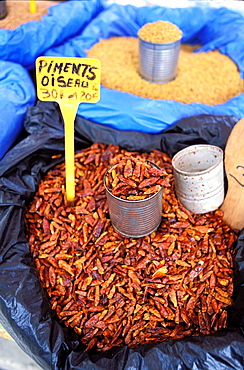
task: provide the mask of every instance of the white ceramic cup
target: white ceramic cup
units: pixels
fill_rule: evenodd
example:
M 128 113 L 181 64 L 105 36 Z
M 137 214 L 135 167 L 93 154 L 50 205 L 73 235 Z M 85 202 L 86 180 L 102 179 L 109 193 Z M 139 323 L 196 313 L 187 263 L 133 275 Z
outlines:
M 200 144 L 201 145 L 192 145 L 180 151 L 173 157 L 172 161 L 176 194 L 184 207 L 193 213 L 197 213 L 198 214 L 213 211 L 220 207 L 224 199 L 224 176 L 223 153 L 222 149 L 216 146 Z

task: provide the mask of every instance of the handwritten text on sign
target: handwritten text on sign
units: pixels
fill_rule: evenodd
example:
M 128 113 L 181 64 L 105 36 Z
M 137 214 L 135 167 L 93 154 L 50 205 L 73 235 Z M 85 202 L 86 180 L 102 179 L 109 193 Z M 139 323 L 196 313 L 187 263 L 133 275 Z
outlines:
M 86 58 L 49 57 L 39 57 L 36 61 L 36 71 L 38 90 L 38 98 L 43 101 L 56 101 L 70 103 L 75 102 L 80 103 L 84 102 L 89 103 L 95 103 L 99 101 L 100 97 L 100 86 L 101 68 L 100 61 L 96 59 Z
M 74 123 L 79 104 L 82 103 L 95 103 L 99 101 L 100 97 L 100 84 L 101 68 L 100 61 L 96 59 L 84 58 L 58 57 L 48 57 L 42 56 L 36 59 L 37 97 L 43 101 L 54 101 L 58 103 L 64 120 L 65 136 L 65 155 L 66 177 L 66 193 L 67 201 L 72 204 L 75 194 L 75 177 L 74 154 Z

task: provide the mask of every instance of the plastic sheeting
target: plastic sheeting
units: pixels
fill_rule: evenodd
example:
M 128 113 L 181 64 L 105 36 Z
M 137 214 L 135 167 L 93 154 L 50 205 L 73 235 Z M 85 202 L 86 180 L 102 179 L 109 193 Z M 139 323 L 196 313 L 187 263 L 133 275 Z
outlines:
M 76 2 L 71 2 L 61 3 L 56 6 L 51 7 L 49 13 L 40 22 L 32 21 L 24 24 L 13 30 L 4 29 L 0 29 L 0 109 L 1 113 L 0 118 L 0 160 L 18 137 L 23 128 L 23 122 L 28 106 L 33 106 L 36 99 L 36 93 L 34 84 L 27 70 L 33 68 L 36 59 L 40 54 L 44 54 L 48 49 L 54 45 L 59 45 L 78 33 L 85 27 L 101 8 L 100 2 L 86 1 Z
M 21 65 L 11 62 L 0 61 L 0 135 L 0 160 L 6 152 L 18 137 L 23 129 L 23 123 L 27 109 L 27 107 L 33 105 L 35 101 L 35 91 L 32 80 L 27 71 Z
M 49 8 L 48 14 L 43 16 L 41 21 L 32 21 L 22 24 L 14 30 L 0 29 L 0 59 L 14 62 L 20 64 L 28 69 L 32 69 L 35 65 L 35 61 L 38 56 L 43 55 L 51 48 L 58 45 L 63 45 L 67 40 L 71 41 L 73 37 L 82 32 L 84 28 L 102 9 L 101 1 L 79 1 L 71 0 L 69 1 L 61 2 L 58 4 Z
M 39 103 L 37 106 L 29 109 L 25 125 L 29 135 L 13 147 L 0 162 L 0 258 L 1 268 L 0 291 L 0 320 L 5 328 L 24 351 L 46 370 L 184 370 L 188 369 L 203 370 L 243 370 L 244 336 L 244 233 L 239 236 L 235 261 L 235 281 L 234 302 L 229 315 L 229 328 L 211 335 L 172 340 L 156 344 L 145 345 L 135 349 L 130 349 L 126 347 L 116 348 L 104 353 L 99 353 L 94 351 L 84 352 L 77 335 L 60 325 L 50 307 L 46 296 L 42 289 L 30 255 L 24 227 L 25 208 L 34 195 L 42 175 L 58 161 L 63 161 L 63 157 L 59 159 L 51 159 L 51 155 L 59 153 L 64 154 L 64 135 L 63 124 L 58 107 L 53 103 Z M 121 131 L 77 117 L 75 125 L 75 142 L 76 150 L 89 146 L 94 141 L 117 144 L 130 150 L 148 150 L 155 148 L 174 153 L 180 149 L 194 143 L 207 143 L 225 147 L 226 140 L 232 128 L 238 120 L 235 116 L 208 116 L 205 115 L 182 119 L 165 132 L 157 135 L 127 131 Z
M 183 30 L 183 43 L 201 44 L 200 52 L 216 49 L 232 58 L 238 67 L 242 78 L 244 77 L 244 17 L 239 13 L 223 7 L 213 8 L 206 3 L 180 8 L 173 8 L 157 6 L 144 7 L 126 6 L 114 4 L 106 8 L 101 0 L 83 1 L 76 1 L 70 0 L 51 7 L 48 14 L 44 16 L 40 22 L 29 22 L 13 30 L 0 30 L 0 60 L 12 61 L 20 64 L 29 70 L 34 68 L 36 58 L 41 55 L 76 57 L 85 57 L 88 49 L 102 38 L 109 38 L 115 36 L 127 36 L 136 37 L 139 29 L 146 23 L 161 19 L 171 21 Z M 143 98 L 127 93 L 101 87 L 101 100 L 95 104 L 79 104 L 78 115 L 86 119 L 121 130 L 133 130 L 149 133 L 157 133 L 169 127 L 177 121 L 183 118 L 201 114 L 234 115 L 241 119 L 244 115 L 244 94 L 234 97 L 225 103 L 212 106 L 198 103 L 185 104 L 178 102 L 166 100 L 155 100 Z

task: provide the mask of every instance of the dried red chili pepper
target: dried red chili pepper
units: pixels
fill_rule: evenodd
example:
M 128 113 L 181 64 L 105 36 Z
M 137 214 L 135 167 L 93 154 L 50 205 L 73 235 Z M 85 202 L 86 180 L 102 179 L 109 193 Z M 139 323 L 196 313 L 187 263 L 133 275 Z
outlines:
M 129 152 L 121 149 L 117 146 L 95 143 L 90 147 L 85 149 L 75 155 L 76 179 L 76 195 L 74 208 L 66 204 L 64 193 L 65 177 L 65 167 L 63 163 L 47 173 L 42 181 L 26 215 L 26 222 L 30 248 L 41 282 L 49 297 L 51 306 L 55 311 L 60 321 L 80 335 L 81 341 L 90 349 L 106 350 L 115 346 L 127 345 L 133 347 L 143 344 L 194 335 L 212 333 L 225 327 L 227 322 L 227 307 L 232 303 L 231 298 L 233 291 L 233 248 L 237 235 L 222 221 L 223 213 L 219 210 L 203 215 L 193 215 L 181 205 L 175 195 L 171 158 L 158 150 L 154 150 L 150 153 Z M 115 231 L 110 222 L 103 179 L 105 173 L 109 167 L 118 162 L 118 174 L 110 171 L 110 182 L 119 195 L 123 191 L 126 197 L 144 197 L 150 195 L 150 191 L 157 191 L 158 186 L 164 186 L 163 197 L 163 218 L 158 230 L 147 236 L 136 240 L 125 237 Z M 148 161 L 155 163 L 160 169 L 150 166 Z
M 125 157 L 111 167 L 107 172 L 105 179 L 106 186 L 114 195 L 123 199 L 132 200 L 141 200 L 146 198 L 159 191 L 162 185 L 171 186 L 168 182 L 162 178 L 167 173 L 164 171 L 153 166 L 156 166 L 146 159 L 130 157 Z

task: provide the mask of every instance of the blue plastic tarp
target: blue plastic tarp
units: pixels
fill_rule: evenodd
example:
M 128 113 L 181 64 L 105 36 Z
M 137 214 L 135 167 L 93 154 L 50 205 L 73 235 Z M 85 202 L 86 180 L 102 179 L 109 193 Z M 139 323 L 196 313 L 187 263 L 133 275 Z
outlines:
M 82 1 L 69 0 L 51 7 L 48 14 L 44 16 L 40 22 L 33 21 L 22 25 L 14 30 L 0 30 L 0 60 L 10 61 L 21 64 L 25 68 L 29 70 L 34 69 L 36 58 L 42 55 L 76 57 L 86 57 L 89 49 L 102 38 L 109 38 L 115 36 L 125 36 L 136 37 L 139 29 L 146 23 L 161 19 L 170 21 L 178 26 L 183 32 L 183 43 L 202 44 L 200 51 L 207 51 L 217 49 L 228 56 L 238 65 L 242 79 L 244 75 L 244 17 L 239 13 L 223 7 L 214 8 L 205 3 L 184 8 L 172 8 L 157 6 L 146 7 L 126 6 L 114 4 L 106 8 L 100 0 Z M 183 118 L 200 114 L 233 115 L 241 119 L 244 115 L 244 94 L 240 94 L 223 104 L 209 105 L 198 103 L 184 104 L 176 101 L 147 99 L 128 93 L 101 87 L 101 100 L 95 104 L 79 104 L 78 115 L 95 122 L 121 130 L 132 130 L 154 134 L 164 130 Z
M 20 65 L 12 62 L 4 61 L 0 61 L 0 134 L 0 160 L 18 137 L 23 129 L 23 123 L 26 113 L 27 107 L 34 104 L 35 100 L 35 89 L 31 78 L 27 70 Z
M 99 1 L 69 1 L 50 7 L 48 14 L 44 16 L 40 22 L 34 21 L 25 23 L 13 30 L 4 29 L 0 29 L 0 131 L 0 160 L 18 137 L 22 130 L 24 120 L 28 107 L 34 105 L 36 100 L 36 91 L 33 80 L 28 71 L 34 68 L 36 58 L 40 55 L 44 54 L 47 50 L 55 45 L 59 45 L 70 39 L 84 28 L 89 22 L 101 9 L 101 5 Z
M 20 64 L 29 69 L 34 68 L 36 58 L 41 55 L 43 55 L 51 48 L 55 46 L 64 44 L 67 40 L 71 41 L 74 36 L 81 33 L 84 28 L 101 10 L 101 1 L 68 1 L 64 2 L 61 2 L 56 5 L 49 8 L 48 14 L 43 16 L 41 21 L 32 21 L 22 24 L 14 30 L 10 30 L 0 29 L 0 60 L 8 60 Z

